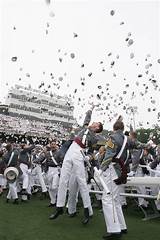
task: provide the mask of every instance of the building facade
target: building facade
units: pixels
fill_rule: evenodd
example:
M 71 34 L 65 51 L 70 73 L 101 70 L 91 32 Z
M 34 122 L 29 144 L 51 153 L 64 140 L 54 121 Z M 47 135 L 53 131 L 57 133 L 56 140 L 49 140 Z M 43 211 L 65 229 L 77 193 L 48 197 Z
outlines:
M 47 121 L 52 122 L 57 124 L 61 124 L 66 127 L 70 127 L 76 123 L 75 119 L 73 117 L 73 109 L 74 111 L 73 105 L 68 97 L 64 96 L 60 96 L 55 94 L 49 95 L 49 93 L 43 93 L 42 91 L 33 89 L 30 87 L 24 87 L 19 85 L 15 85 L 15 87 L 13 87 L 9 90 L 8 95 L 6 101 L 6 105 L 8 105 L 8 114 L 11 116 L 15 116 L 22 117 L 28 119 L 42 121 Z

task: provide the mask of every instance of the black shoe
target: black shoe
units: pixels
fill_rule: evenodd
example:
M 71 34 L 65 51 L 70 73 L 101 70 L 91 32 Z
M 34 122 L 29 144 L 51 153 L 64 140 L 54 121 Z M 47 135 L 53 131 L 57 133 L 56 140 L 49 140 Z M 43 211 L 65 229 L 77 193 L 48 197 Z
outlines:
M 18 206 L 19 203 L 18 198 L 16 199 L 14 199 L 13 204 L 17 204 Z
M 20 195 L 28 195 L 27 191 L 25 190 L 27 189 L 23 189 L 20 191 Z
M 90 219 L 89 213 L 89 209 L 88 208 L 84 208 L 84 220 L 83 218 L 82 222 L 84 225 L 88 223 Z
M 31 191 L 33 195 L 38 193 L 40 191 L 38 190 L 40 189 L 36 188 L 33 187 Z
M 103 238 L 104 240 L 113 239 L 113 240 L 121 237 L 122 236 L 121 233 L 109 233 L 103 236 Z
M 122 209 L 127 209 L 128 207 L 125 203 L 123 206 L 122 204 Z
M 122 229 L 121 232 L 123 234 L 127 234 L 128 233 L 127 229 Z
M 53 204 L 51 203 L 46 207 L 55 207 L 56 205 L 57 204 Z
M 62 207 L 58 207 L 57 206 L 56 211 L 54 214 L 50 215 L 49 219 L 52 219 L 50 220 L 58 218 L 58 216 L 63 214 L 63 208 Z
M 9 199 L 7 197 L 6 202 L 7 203 L 9 203 Z
M 31 200 L 31 194 L 27 194 L 27 200 Z
M 77 216 L 77 212 L 73 212 L 75 213 L 69 214 L 69 217 L 72 218 L 76 216 Z

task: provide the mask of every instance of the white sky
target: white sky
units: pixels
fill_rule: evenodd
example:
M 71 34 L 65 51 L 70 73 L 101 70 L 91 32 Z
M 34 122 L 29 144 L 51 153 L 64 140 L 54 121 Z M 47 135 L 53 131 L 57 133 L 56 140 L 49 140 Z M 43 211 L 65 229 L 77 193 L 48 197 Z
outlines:
M 98 0 L 51 1 L 51 5 L 47 5 L 44 0 L 0 0 L 1 13 L 0 32 L 0 101 L 4 103 L 8 88 L 15 84 L 26 85 L 31 84 L 32 88 L 37 88 L 43 80 L 45 84 L 44 89 L 61 94 L 66 94 L 74 96 L 75 110 L 75 116 L 80 124 L 88 107 L 88 101 L 101 104 L 100 108 L 95 109 L 92 120 L 104 122 L 105 128 L 110 129 L 116 118 L 117 113 L 123 115 L 127 125 L 130 121 L 122 107 L 137 106 L 139 111 L 136 115 L 136 126 L 141 122 L 144 127 L 148 127 L 157 122 L 157 115 L 160 109 L 160 99 L 159 95 L 160 81 L 160 65 L 157 61 L 160 57 L 160 1 L 120 1 Z M 152 73 L 157 81 L 159 86 L 156 91 L 150 80 Z M 134 43 L 128 47 L 125 40 L 130 32 Z M 104 93 L 100 101 L 95 97 L 89 99 L 90 95 L 100 94 L 102 90 Z M 147 75 L 145 65 L 150 63 L 152 64 Z M 123 103 L 114 107 L 114 104 L 119 103 L 119 97 L 123 97 Z M 148 92 L 143 96 L 140 95 L 145 91 L 145 86 L 148 86 Z M 82 86 L 80 78 L 85 78 L 85 86 Z M 10 60 L 14 56 L 18 57 L 16 63 Z M 52 83 L 59 83 L 60 87 L 58 90 Z M 74 60 L 69 56 L 72 53 L 76 54 Z M 130 60 L 130 53 L 134 53 L 135 57 Z M 80 105 L 77 105 L 77 98 L 81 98 Z M 110 63 L 115 60 L 115 65 L 111 68 Z M 109 90 L 106 92 L 106 84 L 109 83 Z M 137 96 L 133 99 L 131 98 L 132 92 Z M 110 11 L 115 10 L 115 14 L 111 16 Z M 108 103 L 110 104 L 109 110 L 105 110 Z M 138 74 L 142 74 L 144 76 L 138 79 Z M 78 33 L 78 37 L 74 38 L 74 33 Z M 53 73 L 54 79 L 51 79 L 50 73 Z M 87 74 L 91 72 L 93 73 L 90 78 Z M 147 54 L 151 55 L 145 62 Z M 58 80 L 59 77 L 63 77 L 63 81 Z M 84 63 L 84 68 L 80 68 L 82 63 Z M 97 89 L 100 84 L 103 89 Z M 74 89 L 78 89 L 76 94 L 74 94 Z M 129 88 L 124 87 L 129 83 Z M 149 107 L 152 112 L 147 112 Z M 62 63 L 58 60 L 62 57 Z M 139 86 L 135 85 L 138 80 Z M 119 59 L 115 58 L 119 54 Z M 51 88 L 47 88 L 50 83 Z M 128 91 L 124 95 L 123 91 Z M 125 24 L 120 25 L 121 21 Z M 101 71 L 104 67 L 105 72 Z M 30 77 L 25 76 L 29 73 Z M 115 72 L 116 77 L 112 76 Z M 111 51 L 112 55 L 108 56 Z M 103 64 L 99 63 L 103 60 Z

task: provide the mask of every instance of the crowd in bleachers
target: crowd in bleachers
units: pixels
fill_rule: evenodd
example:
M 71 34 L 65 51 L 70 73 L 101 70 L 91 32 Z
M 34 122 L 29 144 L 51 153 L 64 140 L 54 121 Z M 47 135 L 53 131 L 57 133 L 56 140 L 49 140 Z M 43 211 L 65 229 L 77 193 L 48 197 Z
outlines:
M 46 121 L 39 121 L 31 120 L 20 117 L 14 117 L 1 114 L 0 115 L 0 133 L 4 133 L 9 135 L 14 134 L 23 135 L 25 134 L 29 136 L 44 137 L 48 137 L 46 138 L 53 137 L 58 137 L 62 138 L 65 137 L 68 131 L 68 129 L 64 127 L 63 126 L 62 124 L 58 123 L 53 123 Z M 37 130 L 38 128 L 38 132 Z

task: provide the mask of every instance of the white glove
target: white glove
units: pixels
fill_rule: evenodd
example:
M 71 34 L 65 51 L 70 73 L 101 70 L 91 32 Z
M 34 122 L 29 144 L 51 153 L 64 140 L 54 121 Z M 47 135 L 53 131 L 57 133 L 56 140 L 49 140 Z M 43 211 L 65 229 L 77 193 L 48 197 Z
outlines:
M 85 156 L 85 160 L 87 163 L 90 159 L 90 157 L 89 156 Z
M 149 172 L 151 169 L 149 165 L 146 165 L 146 168 Z
M 134 171 L 130 171 L 127 175 L 129 176 L 127 177 L 131 177 L 135 176 L 135 172 Z
M 30 176 L 31 172 L 31 169 L 28 169 L 28 173 Z
M 90 158 L 89 156 L 85 156 L 84 162 L 85 161 L 87 163 L 88 167 L 91 167 L 90 160 L 89 162 Z
M 103 171 L 101 169 L 97 169 L 97 167 L 94 167 L 95 175 L 98 176 L 102 175 Z

